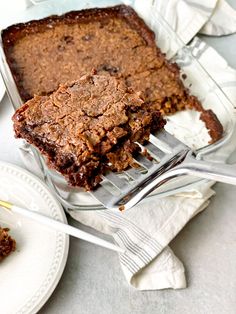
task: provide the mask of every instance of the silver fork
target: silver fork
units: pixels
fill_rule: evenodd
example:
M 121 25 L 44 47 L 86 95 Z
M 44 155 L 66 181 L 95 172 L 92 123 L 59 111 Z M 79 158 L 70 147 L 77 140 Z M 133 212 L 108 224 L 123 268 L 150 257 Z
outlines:
M 229 165 L 203 161 L 195 159 L 195 153 L 187 146 L 168 133 L 164 129 L 155 136 L 151 134 L 149 141 L 146 145 L 140 145 L 143 150 L 146 149 L 153 159 L 152 161 L 140 153 L 135 159 L 141 168 L 139 169 L 132 168 L 119 174 L 111 172 L 104 176 L 103 180 L 96 190 L 89 192 L 108 209 L 128 209 L 134 206 L 155 189 L 175 177 L 186 175 L 191 175 L 220 182 L 236 185 L 236 165 Z

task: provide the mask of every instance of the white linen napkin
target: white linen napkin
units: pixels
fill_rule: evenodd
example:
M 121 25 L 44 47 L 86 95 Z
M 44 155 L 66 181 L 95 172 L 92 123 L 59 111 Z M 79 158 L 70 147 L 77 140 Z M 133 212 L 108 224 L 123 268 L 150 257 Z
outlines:
M 219 36 L 231 34 L 236 32 L 236 11 L 224 0 L 173 0 L 169 1 L 163 0 L 144 0 L 146 1 L 138 0 L 134 1 L 126 0 L 127 5 L 134 2 L 134 7 L 138 12 L 146 21 L 150 19 L 149 17 L 157 11 L 163 16 L 168 23 L 175 31 L 184 44 L 188 44 L 197 33 L 200 33 L 213 36 Z
M 228 35 L 236 32 L 236 10 L 235 10 L 224 0 L 218 0 L 215 7 L 210 19 L 209 19 L 205 25 L 201 28 L 200 33 L 208 35 L 220 36 L 224 35 Z
M 193 216 L 205 208 L 208 204 L 208 200 L 214 193 L 210 188 L 213 183 L 209 182 L 203 185 L 198 189 L 190 191 L 182 195 L 168 197 L 150 201 L 147 200 L 131 209 L 122 213 L 105 210 L 96 212 L 88 211 L 69 211 L 71 216 L 82 223 L 98 230 L 104 233 L 112 235 L 114 239 L 121 247 L 125 247 L 127 250 L 125 254 L 120 254 L 120 262 L 127 281 L 136 288 L 142 290 L 147 290 L 169 288 L 182 288 L 186 287 L 186 283 L 183 265 L 167 245 Z
M 107 234 L 110 234 L 119 245 L 127 249 L 126 253 L 119 255 L 121 266 L 128 283 L 137 289 L 144 290 L 171 288 L 177 289 L 186 287 L 186 281 L 183 264 L 168 246 L 170 242 L 191 218 L 204 209 L 209 204 L 209 198 L 215 193 L 212 189 L 213 182 L 205 181 L 205 183 L 177 195 L 158 199 L 147 199 L 140 204 L 129 210 L 122 212 L 116 212 L 107 210 L 101 211 L 68 211 L 71 216 L 82 223 Z M 191 42 L 189 46 L 202 64 L 228 96 L 232 103 L 236 104 L 236 71 L 230 68 L 227 63 L 216 51 L 194 36 L 200 31 L 208 34 L 219 35 L 236 32 L 235 13 L 223 0 L 194 0 L 176 0 L 168 1 L 162 0 L 154 1 L 135 0 L 135 7 L 145 20 L 145 14 L 153 13 L 153 7 L 161 13 L 181 38 L 184 44 Z M 35 160 L 22 146 L 21 153 L 26 165 L 31 171 L 35 171 Z M 222 151 L 218 152 L 214 158 L 220 160 L 226 160 L 235 147 L 231 143 Z M 227 19 L 231 22 L 227 26 L 220 24 Z M 126 0 L 127 5 L 133 1 Z

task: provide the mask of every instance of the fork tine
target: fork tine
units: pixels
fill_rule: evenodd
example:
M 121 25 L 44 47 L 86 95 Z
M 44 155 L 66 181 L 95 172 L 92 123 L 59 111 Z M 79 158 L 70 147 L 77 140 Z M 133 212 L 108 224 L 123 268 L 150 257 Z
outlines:
M 128 176 L 135 180 L 138 180 L 142 175 L 139 171 L 133 168 L 131 168 L 125 171 L 125 173 L 129 175 Z
M 148 152 L 152 154 L 155 159 L 157 159 L 161 160 L 165 155 L 165 153 L 155 145 L 150 142 L 148 142 L 148 143 L 144 145 L 144 149 L 145 147 L 148 151 Z
M 165 154 L 169 154 L 172 153 L 173 149 L 172 150 L 171 146 L 164 142 L 160 140 L 155 135 L 151 134 L 150 133 L 149 142 L 151 143 L 155 146 L 162 150 Z
M 142 166 L 148 170 L 148 169 L 152 168 L 154 164 L 153 162 L 149 160 L 145 157 L 143 155 L 139 154 L 140 155 L 135 156 L 134 160 L 136 161 Z
M 168 133 L 168 132 L 163 129 L 164 130 L 162 130 L 157 133 L 157 138 L 154 134 L 155 139 L 159 140 L 160 141 L 166 143 L 164 144 L 168 143 L 168 147 L 169 145 L 172 149 L 176 147 L 176 146 L 183 145 L 184 145 L 184 144 L 173 136 Z
M 101 185 L 99 185 L 96 189 L 90 192 L 89 193 L 93 196 L 99 201 L 100 201 L 106 208 L 108 203 L 109 204 L 111 200 L 111 199 L 115 196 L 111 193 Z
M 122 189 L 126 187 L 127 186 L 127 182 L 126 180 L 121 178 L 116 174 L 112 173 L 114 172 L 110 172 L 106 174 L 105 178 L 115 186 L 119 189 Z

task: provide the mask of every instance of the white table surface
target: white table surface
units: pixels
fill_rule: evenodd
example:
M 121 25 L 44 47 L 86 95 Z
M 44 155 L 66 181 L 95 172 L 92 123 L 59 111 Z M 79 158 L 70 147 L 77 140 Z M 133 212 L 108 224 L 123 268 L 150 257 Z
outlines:
M 139 314 L 171 314 L 175 313 L 206 314 L 236 314 L 236 308 L 236 187 L 217 183 L 214 188 L 216 193 L 207 209 L 192 220 L 170 244 L 176 254 L 183 262 L 186 268 L 188 288 L 181 290 L 171 290 L 140 292 L 128 286 L 122 273 L 116 253 L 101 248 L 76 239 L 71 239 L 68 260 L 64 273 L 57 287 L 49 300 L 39 312 L 43 314 L 52 313 L 105 314 L 122 314 L 126 313 Z M 17 150 L 18 142 L 14 138 L 12 128 L 11 117 L 14 112 L 6 95 L 0 105 L 0 160 L 23 166 Z M 236 67 L 236 35 L 232 35 L 221 38 L 202 37 L 222 54 L 232 67 Z M 70 223 L 83 229 L 88 229 L 69 218 Z M 231 4 L 236 8 L 236 0 L 230 0 Z M 236 152 L 232 159 L 236 161 Z M 97 232 L 89 229 L 93 233 Z

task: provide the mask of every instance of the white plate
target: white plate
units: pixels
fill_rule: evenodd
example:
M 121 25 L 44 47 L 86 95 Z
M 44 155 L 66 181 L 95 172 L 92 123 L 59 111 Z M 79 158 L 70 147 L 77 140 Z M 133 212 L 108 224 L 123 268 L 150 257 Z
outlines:
M 9 314 L 16 314 L 36 313 L 48 299 L 55 288 L 62 274 L 67 259 L 69 243 L 69 237 L 63 233 L 57 232 L 21 216 L 9 213 L 0 208 L 0 222 L 1 226 L 10 228 L 10 233 L 15 239 L 17 243 L 17 250 L 0 263 L 0 313 Z M 45 184 L 28 172 L 16 166 L 6 163 L 0 162 L 0 198 L 11 201 L 21 206 L 27 207 L 66 223 L 66 218 L 63 209 L 49 191 Z

